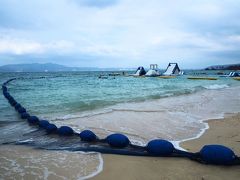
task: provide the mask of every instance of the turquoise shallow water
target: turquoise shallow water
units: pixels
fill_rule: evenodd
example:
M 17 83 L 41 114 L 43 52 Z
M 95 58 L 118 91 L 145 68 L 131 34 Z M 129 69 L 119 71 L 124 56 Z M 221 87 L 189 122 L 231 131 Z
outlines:
M 213 81 L 200 81 L 188 80 L 185 75 L 172 79 L 148 78 L 138 78 L 119 76 L 115 77 L 108 77 L 108 79 L 98 79 L 99 74 L 106 74 L 109 72 L 62 72 L 60 73 L 0 73 L 0 80 L 1 84 L 5 80 L 14 77 L 31 77 L 32 79 L 17 80 L 9 85 L 10 93 L 32 113 L 37 115 L 52 114 L 65 115 L 94 110 L 125 102 L 136 102 L 147 101 L 153 99 L 159 99 L 165 97 L 175 96 L 183 94 L 188 94 L 207 89 L 216 89 L 231 86 L 237 86 L 240 84 L 230 78 L 219 78 L 219 80 Z M 3 121 L 12 119 L 13 110 L 9 106 L 3 96 L 0 96 L 0 105 L 1 119 Z M 189 71 L 188 74 L 192 74 L 199 73 L 199 71 Z M 42 77 L 40 76 L 46 77 L 41 79 L 34 79 L 34 77 Z M 210 70 L 207 74 L 212 74 Z

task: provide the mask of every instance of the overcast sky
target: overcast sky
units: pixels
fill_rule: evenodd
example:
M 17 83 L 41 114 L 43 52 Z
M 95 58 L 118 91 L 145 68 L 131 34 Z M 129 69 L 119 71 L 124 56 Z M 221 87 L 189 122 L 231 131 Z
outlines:
M 168 62 L 178 62 L 181 68 L 201 68 L 210 65 L 217 64 L 240 63 L 240 0 L 0 0 L 0 65 L 20 63 L 44 63 L 49 62 L 72 66 L 97 67 L 134 67 L 142 65 L 148 67 L 150 63 L 154 63 L 159 64 L 160 68 L 165 68 Z

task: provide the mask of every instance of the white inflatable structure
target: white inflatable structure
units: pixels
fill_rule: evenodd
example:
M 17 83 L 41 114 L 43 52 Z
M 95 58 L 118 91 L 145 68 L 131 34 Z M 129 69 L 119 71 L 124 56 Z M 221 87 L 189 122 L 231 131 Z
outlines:
M 184 73 L 185 72 L 181 71 L 177 63 L 169 63 L 169 64 L 166 70 L 166 71 L 162 74 L 167 76 L 174 75 L 183 75 Z
M 148 71 L 145 75 L 146 76 L 153 77 L 161 75 L 160 74 L 159 70 L 158 69 L 158 65 L 156 64 L 150 64 L 150 69 Z
M 146 73 L 145 69 L 141 66 L 139 67 L 138 68 L 135 73 L 135 74 L 132 75 L 134 76 L 142 76 L 146 74 Z
M 236 77 L 240 76 L 240 74 L 236 72 L 231 72 L 227 75 L 222 75 L 219 77 Z

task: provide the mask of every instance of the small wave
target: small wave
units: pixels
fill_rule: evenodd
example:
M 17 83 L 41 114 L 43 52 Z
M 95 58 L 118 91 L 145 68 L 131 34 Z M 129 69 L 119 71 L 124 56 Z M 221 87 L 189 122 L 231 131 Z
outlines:
M 220 84 L 222 85 L 218 84 L 212 84 L 214 85 L 203 86 L 204 88 L 212 90 L 220 89 L 227 88 L 230 86 L 226 84 Z
M 56 117 L 52 119 L 52 121 L 67 120 L 69 120 L 81 118 L 85 118 L 99 115 L 104 114 L 110 113 L 114 110 L 110 109 L 104 109 L 100 111 L 88 112 L 86 112 L 79 114 L 76 115 L 70 114 L 65 115 L 61 117 Z
M 21 144 L 29 144 L 33 142 L 34 142 L 33 138 L 29 138 L 31 139 L 21 140 L 20 140 L 16 143 Z

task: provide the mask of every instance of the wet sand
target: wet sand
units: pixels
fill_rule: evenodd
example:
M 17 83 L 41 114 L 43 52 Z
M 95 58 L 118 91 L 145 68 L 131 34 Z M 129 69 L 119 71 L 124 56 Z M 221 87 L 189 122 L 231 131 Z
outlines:
M 102 170 L 102 159 L 99 153 L 94 153 L 86 154 L 81 152 L 59 151 L 51 151 L 38 149 L 34 149 L 31 147 L 22 146 L 18 145 L 0 145 L 0 179 L 6 180 L 11 179 L 24 179 L 29 180 L 34 179 L 55 180 L 78 179 L 91 177 L 96 174 Z
M 224 179 L 238 180 L 240 176 L 240 166 L 234 166 L 230 167 L 222 166 L 205 165 L 187 159 L 179 158 L 166 158 L 144 157 L 118 156 L 120 155 L 103 155 L 104 164 L 103 171 L 92 179 L 97 180 L 104 180 L 108 179 L 123 180 L 129 179 L 130 180 L 154 180 L 159 179 L 180 180 L 185 179 L 208 180 L 226 180 Z M 225 116 L 225 118 L 221 120 L 208 120 L 209 128 L 200 138 L 184 142 L 179 144 L 184 148 L 190 151 L 195 152 L 199 151 L 205 144 L 221 144 L 232 148 L 237 155 L 240 156 L 240 113 L 237 114 Z
M 95 154 L 86 155 L 79 152 L 57 151 L 51 151 L 32 149 L 31 147 L 7 145 L 0 145 L 0 179 L 69 179 L 81 179 L 81 177 L 92 177 L 92 172 L 98 173 L 102 168 L 98 163 L 102 164 L 102 161 L 101 157 Z M 98 180 L 106 180 L 110 179 L 121 180 L 153 180 L 157 179 L 176 180 L 188 179 L 205 180 L 221 180 L 229 179 L 238 180 L 240 176 L 240 166 L 229 167 L 221 166 L 206 165 L 195 162 L 188 159 L 178 158 L 140 157 L 113 155 L 102 155 L 104 163 L 103 165 L 103 171 L 91 179 Z M 239 157 L 240 153 L 240 113 L 232 115 L 220 120 L 212 120 L 208 121 L 210 127 L 200 138 L 184 142 L 180 145 L 184 148 L 190 151 L 195 152 L 199 151 L 204 144 L 222 144 L 232 148 Z

